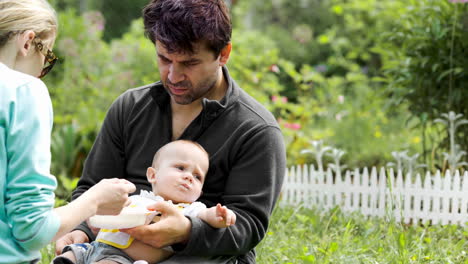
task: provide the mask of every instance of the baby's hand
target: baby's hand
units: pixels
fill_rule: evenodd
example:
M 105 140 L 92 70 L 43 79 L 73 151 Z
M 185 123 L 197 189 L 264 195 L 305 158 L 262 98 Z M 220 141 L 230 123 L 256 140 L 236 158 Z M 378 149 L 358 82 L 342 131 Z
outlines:
M 227 227 L 235 224 L 236 220 L 236 216 L 234 212 L 226 207 L 227 206 L 220 206 L 222 205 L 218 203 L 216 207 L 216 216 L 218 221 L 222 223 Z

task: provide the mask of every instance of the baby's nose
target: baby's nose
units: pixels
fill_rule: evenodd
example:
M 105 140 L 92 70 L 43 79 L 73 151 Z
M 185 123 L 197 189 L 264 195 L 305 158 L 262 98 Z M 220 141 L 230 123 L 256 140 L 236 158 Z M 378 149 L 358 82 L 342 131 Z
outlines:
M 185 174 L 184 178 L 189 181 L 192 182 L 193 180 L 193 175 L 190 173 L 185 173 Z

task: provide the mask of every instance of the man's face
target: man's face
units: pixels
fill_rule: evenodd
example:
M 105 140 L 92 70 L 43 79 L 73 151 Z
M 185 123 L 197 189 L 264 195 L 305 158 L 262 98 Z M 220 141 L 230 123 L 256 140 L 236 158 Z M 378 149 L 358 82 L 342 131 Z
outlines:
M 156 48 L 157 52 L 159 69 L 162 81 L 165 88 L 177 104 L 187 105 L 203 97 L 208 97 L 221 77 L 220 70 L 220 56 L 215 58 L 213 52 L 207 49 L 203 43 L 195 44 L 194 54 L 176 53 L 169 53 L 166 49 L 160 42 L 156 41 Z

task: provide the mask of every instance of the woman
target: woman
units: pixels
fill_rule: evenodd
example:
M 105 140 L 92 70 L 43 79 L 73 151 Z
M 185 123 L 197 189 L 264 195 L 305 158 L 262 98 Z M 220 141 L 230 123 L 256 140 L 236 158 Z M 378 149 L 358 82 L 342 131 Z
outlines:
M 54 191 L 56 187 L 56 179 L 50 173 L 50 136 L 52 125 L 52 108 L 50 98 L 46 87 L 42 81 L 38 79 L 49 72 L 57 59 L 52 51 L 57 29 L 57 20 L 55 12 L 45 0 L 0 0 L 0 7 L 0 217 L 0 263 L 38 263 L 41 248 L 65 234 L 80 223 L 95 214 L 117 214 L 128 201 L 128 193 L 135 191 L 135 186 L 125 180 L 113 179 L 99 182 L 84 195 L 65 206 L 54 209 Z

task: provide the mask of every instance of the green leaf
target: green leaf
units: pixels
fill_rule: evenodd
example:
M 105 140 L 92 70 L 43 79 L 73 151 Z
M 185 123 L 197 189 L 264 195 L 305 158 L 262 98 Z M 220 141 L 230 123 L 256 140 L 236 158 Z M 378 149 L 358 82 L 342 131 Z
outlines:
M 438 76 L 437 81 L 438 82 L 439 82 L 453 71 L 452 69 L 449 69 L 444 71 Z

